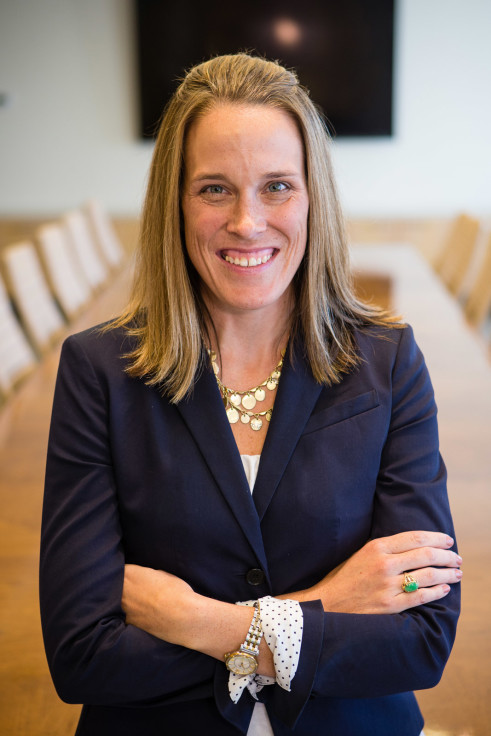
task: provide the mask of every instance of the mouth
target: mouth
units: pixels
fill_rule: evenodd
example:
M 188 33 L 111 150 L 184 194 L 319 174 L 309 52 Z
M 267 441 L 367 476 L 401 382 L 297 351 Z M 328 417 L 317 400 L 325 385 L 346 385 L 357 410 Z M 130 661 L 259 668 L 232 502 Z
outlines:
M 220 251 L 221 258 L 232 265 L 238 266 L 242 268 L 251 268 L 263 265 L 272 259 L 278 249 L 270 248 L 256 251 L 247 253 L 230 250 Z

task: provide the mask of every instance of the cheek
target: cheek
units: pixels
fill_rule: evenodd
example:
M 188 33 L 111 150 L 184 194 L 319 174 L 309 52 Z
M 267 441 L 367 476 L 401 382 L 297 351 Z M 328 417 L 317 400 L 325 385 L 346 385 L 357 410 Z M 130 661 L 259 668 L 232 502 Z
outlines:
M 290 240 L 294 247 L 295 253 L 299 258 L 303 257 L 306 248 L 308 229 L 307 224 L 307 220 L 302 218 L 299 223 L 299 217 L 296 218 L 292 218 L 288 231 L 290 235 Z
M 292 244 L 289 259 L 289 268 L 292 277 L 299 267 L 305 255 L 307 245 L 308 229 L 306 223 L 299 226 L 297 221 L 296 227 L 292 227 L 290 231 L 290 240 Z
M 184 230 L 185 246 L 189 256 L 194 265 L 197 258 L 199 259 L 202 251 L 205 240 L 203 232 L 199 225 L 199 221 L 188 212 L 185 213 L 184 220 Z
M 283 212 L 284 219 L 282 225 L 280 225 L 290 241 L 298 248 L 305 247 L 307 239 L 308 227 L 308 215 L 309 209 L 308 202 L 301 202 L 297 201 L 287 210 Z
M 208 216 L 202 217 L 187 218 L 184 223 L 184 229 L 185 245 L 187 253 L 191 262 L 202 280 L 207 280 L 208 276 L 215 267 L 216 252 L 215 243 L 216 225 L 213 217 Z
M 184 221 L 184 228 L 187 247 L 196 250 L 204 250 L 209 246 L 220 226 L 219 219 L 215 213 L 189 215 Z

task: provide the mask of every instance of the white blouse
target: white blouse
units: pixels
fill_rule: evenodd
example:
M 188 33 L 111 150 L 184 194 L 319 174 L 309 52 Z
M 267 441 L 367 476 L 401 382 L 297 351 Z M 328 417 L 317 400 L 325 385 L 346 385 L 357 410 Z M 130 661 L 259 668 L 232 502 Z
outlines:
M 260 599 L 260 617 L 265 640 L 273 655 L 276 678 L 258 675 L 240 676 L 230 672 L 229 681 L 229 693 L 232 700 L 237 703 L 246 687 L 256 700 L 257 694 L 263 687 L 277 683 L 281 687 L 290 692 L 291 683 L 298 666 L 303 630 L 303 615 L 301 607 L 297 601 L 277 599 L 269 596 Z M 265 705 L 257 702 L 254 709 L 247 736 L 274 736 Z M 252 494 L 259 467 L 260 455 L 240 455 Z M 254 601 L 237 602 L 241 605 L 253 606 Z

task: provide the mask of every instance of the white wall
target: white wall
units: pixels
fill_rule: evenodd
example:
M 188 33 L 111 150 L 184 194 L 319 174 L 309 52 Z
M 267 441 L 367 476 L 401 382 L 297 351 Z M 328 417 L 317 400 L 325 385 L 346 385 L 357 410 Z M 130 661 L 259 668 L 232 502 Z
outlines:
M 9 105 L 0 109 L 0 215 L 49 215 L 78 205 L 89 196 L 97 196 L 113 214 L 136 214 L 140 208 L 153 145 L 138 140 L 132 6 L 131 0 L 0 0 L 0 92 L 8 95 Z M 450 215 L 463 209 L 479 215 L 491 214 L 491 2 L 484 0 L 398 0 L 397 7 L 395 86 L 395 135 L 392 139 L 335 141 L 335 164 L 345 209 L 350 216 L 391 216 Z
M 376 141 L 336 141 L 336 169 L 346 210 L 356 216 L 365 215 L 448 215 L 464 209 L 481 216 L 491 213 L 491 1 L 485 0 L 398 0 L 397 5 L 395 76 L 395 133 L 394 138 Z
M 0 92 L 7 92 L 11 99 L 9 106 L 0 110 L 0 213 L 34 214 L 55 213 L 80 204 L 89 196 L 97 196 L 113 213 L 134 214 L 140 209 L 151 152 L 151 144 L 139 141 L 137 133 L 137 96 L 134 65 L 132 0 L 0 0 Z

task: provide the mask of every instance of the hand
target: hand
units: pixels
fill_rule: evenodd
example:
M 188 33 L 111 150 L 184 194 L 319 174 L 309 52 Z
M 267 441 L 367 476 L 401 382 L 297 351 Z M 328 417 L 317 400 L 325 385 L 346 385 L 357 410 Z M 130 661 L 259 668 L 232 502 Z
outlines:
M 122 606 L 126 616 L 126 622 L 144 630 L 151 634 L 171 643 L 180 643 L 180 635 L 184 615 L 192 605 L 195 594 L 190 586 L 183 580 L 169 573 L 162 571 L 136 565 L 128 564 L 125 568 L 122 602 Z
M 448 548 L 454 543 L 447 535 L 434 532 L 412 531 L 372 540 L 367 543 L 350 558 L 328 574 L 325 578 L 308 590 L 300 593 L 300 600 L 310 600 L 320 598 L 326 611 L 365 614 L 396 613 L 443 598 L 450 590 L 449 584 L 459 582 L 462 576 L 460 569 L 462 559 Z M 419 590 L 406 594 L 402 589 L 404 574 L 408 570 L 419 584 Z

